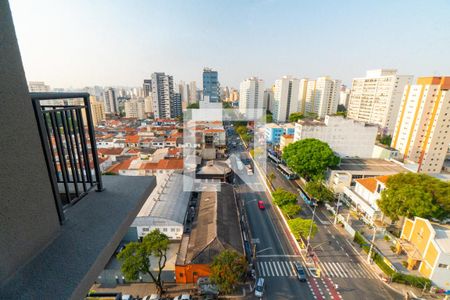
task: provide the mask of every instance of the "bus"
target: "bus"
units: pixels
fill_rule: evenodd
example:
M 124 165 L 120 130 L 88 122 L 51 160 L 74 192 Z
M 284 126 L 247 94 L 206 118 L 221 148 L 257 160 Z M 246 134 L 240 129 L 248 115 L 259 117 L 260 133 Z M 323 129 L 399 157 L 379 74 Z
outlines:
M 297 174 L 290 170 L 287 166 L 280 164 L 279 164 L 277 168 L 288 180 L 293 180 L 298 178 Z
M 268 158 L 270 159 L 277 164 L 280 164 L 281 162 L 282 161 L 273 154 L 269 152 L 268 154 Z

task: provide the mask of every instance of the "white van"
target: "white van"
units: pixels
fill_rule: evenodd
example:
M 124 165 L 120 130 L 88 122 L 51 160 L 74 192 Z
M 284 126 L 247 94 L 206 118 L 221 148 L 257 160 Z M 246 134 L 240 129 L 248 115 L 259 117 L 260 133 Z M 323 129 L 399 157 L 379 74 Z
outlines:
M 261 298 L 263 297 L 264 287 L 264 278 L 258 278 L 255 289 L 255 296 Z

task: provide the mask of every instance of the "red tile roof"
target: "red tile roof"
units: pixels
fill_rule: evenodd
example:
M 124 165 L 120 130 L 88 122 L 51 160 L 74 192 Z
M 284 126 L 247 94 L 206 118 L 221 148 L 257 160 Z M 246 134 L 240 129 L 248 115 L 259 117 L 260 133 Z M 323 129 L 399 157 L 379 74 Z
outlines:
M 138 143 L 139 141 L 139 136 L 137 135 L 130 135 L 126 136 L 126 140 L 125 138 L 126 143 Z
M 124 150 L 124 148 L 99 148 L 98 151 L 99 154 L 106 155 L 121 155 Z
M 386 183 L 389 176 L 384 175 L 384 176 L 373 177 L 357 179 L 355 181 L 362 185 L 364 187 L 368 190 L 373 193 L 376 191 L 377 186 L 377 182 Z
M 131 162 L 136 158 L 131 158 L 126 160 L 125 160 L 119 163 L 115 164 L 108 169 L 107 172 L 115 173 L 118 174 L 120 170 L 128 170 L 130 166 Z
M 183 159 L 162 159 L 157 163 L 146 163 L 141 166 L 141 169 L 150 170 L 182 170 L 184 165 L 183 163 Z

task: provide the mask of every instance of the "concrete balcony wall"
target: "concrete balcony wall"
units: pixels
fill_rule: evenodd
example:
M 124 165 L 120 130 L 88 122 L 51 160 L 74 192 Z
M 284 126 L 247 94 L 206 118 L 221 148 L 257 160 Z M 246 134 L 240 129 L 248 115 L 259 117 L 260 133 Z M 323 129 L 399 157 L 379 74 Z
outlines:
M 1 156 L 0 181 L 0 242 L 0 282 L 11 276 L 18 268 L 30 260 L 49 244 L 57 233 L 60 227 L 50 181 L 40 140 L 39 133 L 31 101 L 25 76 L 8 1 L 0 1 L 0 104 L 2 108 L 0 112 L 0 134 L 1 138 L 0 149 Z

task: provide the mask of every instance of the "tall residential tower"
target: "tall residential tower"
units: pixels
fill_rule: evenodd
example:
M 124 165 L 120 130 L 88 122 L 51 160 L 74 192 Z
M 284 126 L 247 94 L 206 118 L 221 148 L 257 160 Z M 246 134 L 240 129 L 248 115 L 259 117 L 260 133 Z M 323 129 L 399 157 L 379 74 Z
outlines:
M 298 111 L 299 97 L 299 86 L 300 80 L 291 76 L 284 76 L 280 79 L 276 80 L 275 85 L 273 107 L 272 105 L 273 120 L 276 122 L 287 122 L 291 113 Z
M 203 100 L 211 103 L 215 103 L 220 102 L 220 85 L 218 79 L 218 72 L 213 70 L 209 68 L 204 68 L 203 71 Z
M 244 114 L 249 118 L 257 118 L 261 116 L 257 115 L 255 109 L 263 109 L 264 84 L 263 80 L 256 77 L 251 77 L 241 82 L 240 86 L 240 90 L 239 111 Z
M 393 133 L 404 89 L 406 85 L 412 82 L 413 76 L 407 75 L 398 75 L 397 70 L 391 69 L 380 69 L 366 72 L 366 77 L 358 78 L 353 79 L 349 102 L 347 109 L 347 117 L 353 119 L 369 123 L 376 124 L 383 130 L 385 134 L 391 134 Z

